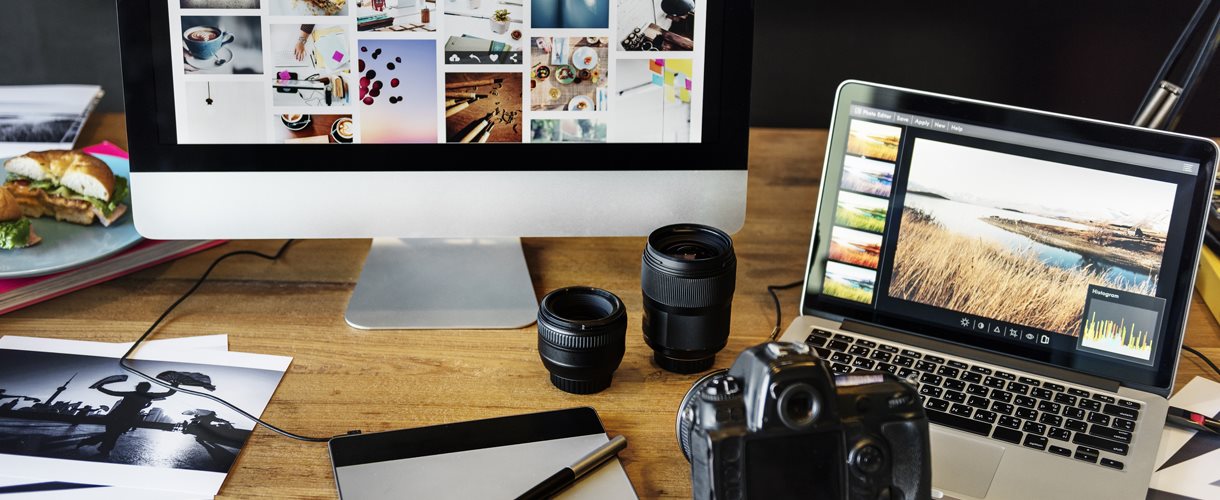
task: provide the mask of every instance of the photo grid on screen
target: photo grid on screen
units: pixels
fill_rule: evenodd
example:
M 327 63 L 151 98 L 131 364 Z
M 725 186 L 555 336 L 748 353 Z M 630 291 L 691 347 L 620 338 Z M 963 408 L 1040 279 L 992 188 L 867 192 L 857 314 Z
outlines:
M 183 144 L 595 143 L 680 143 L 701 142 L 706 9 L 700 0 L 168 0 L 177 139 Z

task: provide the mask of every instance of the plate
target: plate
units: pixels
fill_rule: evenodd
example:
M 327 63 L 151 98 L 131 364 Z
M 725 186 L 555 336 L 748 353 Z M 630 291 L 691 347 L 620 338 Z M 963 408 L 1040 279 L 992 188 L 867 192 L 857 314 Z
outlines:
M 585 46 L 577 48 L 573 53 L 571 64 L 578 69 L 585 70 L 590 70 L 596 67 L 599 61 L 599 57 L 596 51 L 592 48 Z
M 575 80 L 576 72 L 571 66 L 565 65 L 553 66 L 553 74 L 557 82 L 561 84 L 570 84 Z
M 206 71 L 224 68 L 233 62 L 234 55 L 233 51 L 227 47 L 221 47 L 214 55 L 212 59 L 202 59 L 194 57 L 188 52 L 184 51 L 184 63 L 200 71 Z M 223 61 L 221 65 L 214 64 L 217 59 Z
M 568 105 L 567 110 L 572 111 L 593 111 L 594 109 L 593 101 L 587 96 L 581 95 L 572 98 Z M 580 108 L 582 104 L 584 107 Z
M 125 202 L 129 210 L 109 227 L 103 227 L 98 221 L 88 227 L 43 217 L 31 220 L 34 231 L 43 239 L 37 246 L 17 250 L 0 250 L 0 278 L 34 277 L 68 270 L 88 264 L 122 251 L 142 240 L 133 223 L 131 202 L 129 197 Z M 129 160 L 105 155 L 96 155 L 110 166 L 115 175 L 129 178 Z

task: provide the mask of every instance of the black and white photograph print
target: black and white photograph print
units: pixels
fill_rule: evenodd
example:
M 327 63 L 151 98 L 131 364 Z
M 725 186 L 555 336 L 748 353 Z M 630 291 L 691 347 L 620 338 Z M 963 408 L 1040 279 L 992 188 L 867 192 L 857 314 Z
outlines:
M 100 87 L 89 85 L 14 85 L 0 87 L 0 158 L 19 155 L 32 150 L 62 148 L 71 148 L 86 118 L 103 93 Z
M 254 422 L 229 409 L 207 399 L 179 392 L 178 387 L 210 393 L 258 415 L 268 402 L 280 381 L 283 371 L 207 364 L 143 360 L 131 361 L 133 367 L 170 384 L 173 388 L 162 387 L 121 369 L 114 357 L 4 349 L 0 349 L 0 454 L 73 461 L 64 470 L 82 463 L 108 463 L 153 468 L 225 473 L 230 469 L 254 428 Z
M 29 113 L 17 115 L 0 115 L 0 142 L 43 143 L 62 143 L 69 142 L 74 137 L 82 122 L 80 114 L 64 113 Z
M 184 70 L 185 74 L 263 74 L 263 52 L 262 29 L 259 16 L 182 16 L 181 21 L 181 35 Z

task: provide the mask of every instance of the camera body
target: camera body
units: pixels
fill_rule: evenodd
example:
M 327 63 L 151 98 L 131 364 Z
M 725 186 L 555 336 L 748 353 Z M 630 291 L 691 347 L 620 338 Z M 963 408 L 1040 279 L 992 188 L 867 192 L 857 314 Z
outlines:
M 928 423 L 915 389 L 888 373 L 860 372 L 832 377 L 824 362 L 804 344 L 770 342 L 744 350 L 729 369 L 713 372 L 696 382 L 683 401 L 677 417 L 678 440 L 692 468 L 693 498 L 702 499 L 826 498 L 831 499 L 928 499 L 932 495 Z

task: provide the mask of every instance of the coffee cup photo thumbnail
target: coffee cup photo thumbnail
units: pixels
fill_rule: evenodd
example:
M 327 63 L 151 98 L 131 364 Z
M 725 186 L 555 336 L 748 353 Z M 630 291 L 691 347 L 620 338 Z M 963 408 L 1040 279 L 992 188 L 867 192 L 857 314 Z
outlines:
M 263 74 L 262 33 L 259 17 L 253 16 L 182 16 L 181 34 L 183 48 L 184 70 L 186 74 Z

